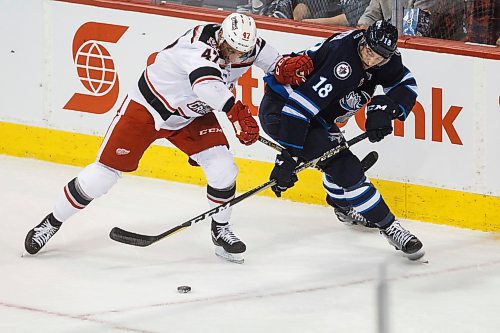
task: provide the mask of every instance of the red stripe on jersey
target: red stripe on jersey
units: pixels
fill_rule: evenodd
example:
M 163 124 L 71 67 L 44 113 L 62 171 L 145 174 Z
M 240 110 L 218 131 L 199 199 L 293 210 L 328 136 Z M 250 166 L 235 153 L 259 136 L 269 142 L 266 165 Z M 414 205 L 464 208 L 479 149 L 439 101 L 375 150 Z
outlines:
M 196 26 L 193 30 L 193 37 L 191 39 L 191 43 L 194 43 L 196 36 L 200 27 L 201 26 Z
M 128 95 L 126 95 L 121 105 L 117 111 L 116 115 L 113 117 L 112 121 L 109 125 L 104 136 L 104 138 L 106 137 L 111 127 L 115 122 L 114 121 L 117 117 L 121 117 L 121 114 L 123 114 L 125 110 L 122 110 L 123 106 L 127 100 L 128 99 Z
M 219 77 L 213 76 L 207 76 L 197 79 L 192 85 L 193 88 L 195 85 L 204 81 L 211 80 L 223 82 Z
M 78 209 L 82 209 L 85 207 L 83 206 L 78 206 L 78 204 L 74 202 L 72 197 L 69 194 L 67 188 L 67 186 L 65 186 L 64 189 L 64 193 L 68 201 L 74 208 Z
M 145 74 L 145 78 L 148 85 L 157 98 L 159 98 L 163 103 L 167 109 L 169 109 L 170 112 L 174 113 L 176 112 L 175 108 L 173 108 L 161 94 L 155 89 L 153 85 L 149 79 L 148 74 L 148 68 L 146 68 Z

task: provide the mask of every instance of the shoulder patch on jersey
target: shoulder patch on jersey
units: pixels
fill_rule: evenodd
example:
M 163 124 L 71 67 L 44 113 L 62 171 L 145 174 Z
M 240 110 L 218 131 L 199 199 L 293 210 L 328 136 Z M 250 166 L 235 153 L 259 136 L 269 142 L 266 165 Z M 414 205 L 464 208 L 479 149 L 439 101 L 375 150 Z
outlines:
M 348 78 L 351 75 L 352 71 L 350 64 L 347 64 L 349 63 L 343 61 L 337 64 L 334 69 L 334 73 L 336 77 L 340 80 L 344 80 Z
M 257 40 L 256 47 L 254 47 L 254 48 L 248 57 L 249 58 L 256 56 L 259 54 L 266 44 L 266 41 L 263 39 L 259 37 Z
M 219 29 L 221 25 L 215 24 L 206 24 L 208 25 L 200 26 L 202 29 L 200 34 L 198 31 L 199 35 L 199 36 L 198 40 L 212 47 L 215 47 L 216 43 L 216 33 Z

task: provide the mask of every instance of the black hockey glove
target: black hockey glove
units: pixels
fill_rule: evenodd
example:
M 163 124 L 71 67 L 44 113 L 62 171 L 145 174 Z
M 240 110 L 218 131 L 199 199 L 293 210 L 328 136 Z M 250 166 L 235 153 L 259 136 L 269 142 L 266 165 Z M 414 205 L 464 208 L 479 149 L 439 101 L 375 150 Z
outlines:
M 386 136 L 393 132 L 392 120 L 398 117 L 402 112 L 398 105 L 385 95 L 378 95 L 373 97 L 367 107 L 367 117 L 365 126 L 370 142 L 377 142 L 382 140 Z
M 276 180 L 276 185 L 272 186 L 271 188 L 277 197 L 281 197 L 281 193 L 294 186 L 295 183 L 298 179 L 294 172 L 295 169 L 298 163 L 286 150 L 282 150 L 282 151 L 276 158 L 275 165 L 270 175 L 270 180 Z

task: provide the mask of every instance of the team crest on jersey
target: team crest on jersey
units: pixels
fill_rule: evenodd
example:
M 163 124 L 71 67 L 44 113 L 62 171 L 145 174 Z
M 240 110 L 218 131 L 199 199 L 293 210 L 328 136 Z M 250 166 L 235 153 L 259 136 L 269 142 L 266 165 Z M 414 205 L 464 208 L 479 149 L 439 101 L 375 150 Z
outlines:
M 214 37 L 211 36 L 207 41 L 207 44 L 216 50 L 218 50 L 217 45 L 217 43 Z
M 336 65 L 334 69 L 334 73 L 337 78 L 341 80 L 345 80 L 346 79 L 351 75 L 352 71 L 351 66 L 346 62 L 340 62 L 340 63 Z
M 368 93 L 362 90 L 361 89 L 360 93 L 353 91 L 349 93 L 339 101 L 339 103 L 342 108 L 347 111 L 355 111 L 355 112 L 362 108 L 369 100 L 372 97 Z
M 356 91 L 351 91 L 348 95 L 342 98 L 339 103 L 342 108 L 347 111 L 347 113 L 336 118 L 335 121 L 337 123 L 341 123 L 347 121 L 351 117 L 368 102 L 371 97 L 368 93 L 362 90 L 360 93 L 354 92 Z
M 336 118 L 334 121 L 336 123 L 342 123 L 347 121 L 358 111 L 350 111 L 345 114 Z
M 207 104 L 201 101 L 196 101 L 186 105 L 190 110 L 201 115 L 203 115 L 213 111 L 213 109 Z

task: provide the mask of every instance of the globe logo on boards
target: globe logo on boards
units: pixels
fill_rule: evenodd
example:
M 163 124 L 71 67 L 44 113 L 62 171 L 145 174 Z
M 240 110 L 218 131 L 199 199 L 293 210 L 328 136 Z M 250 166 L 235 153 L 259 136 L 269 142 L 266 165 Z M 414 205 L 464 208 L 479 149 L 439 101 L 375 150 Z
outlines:
M 116 44 L 128 28 L 124 26 L 95 22 L 88 22 L 79 27 L 74 36 L 72 48 L 73 58 L 75 64 L 77 77 L 85 89 L 87 93 L 75 93 L 63 107 L 64 109 L 99 114 L 107 113 L 115 104 L 117 100 L 119 92 L 119 80 L 114 61 L 109 51 L 101 42 Z
M 81 45 L 77 52 L 75 61 L 77 69 L 77 73 L 80 80 L 87 90 L 97 96 L 101 96 L 107 94 L 114 86 L 117 76 L 113 60 L 110 55 L 107 49 L 94 41 L 89 41 Z

